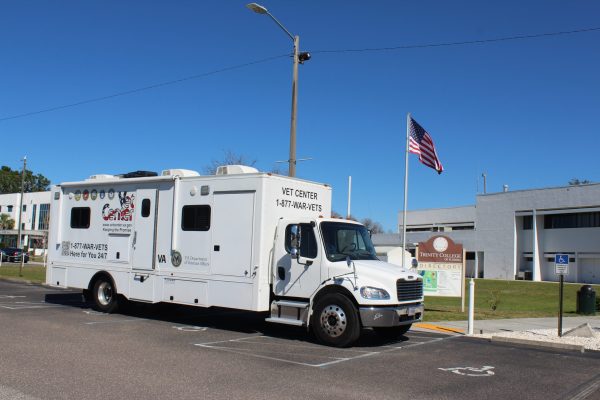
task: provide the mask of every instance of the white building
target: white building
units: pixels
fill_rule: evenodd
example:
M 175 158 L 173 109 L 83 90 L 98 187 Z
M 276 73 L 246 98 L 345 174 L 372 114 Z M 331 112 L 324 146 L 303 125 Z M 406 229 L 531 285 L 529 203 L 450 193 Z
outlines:
M 549 281 L 557 281 L 558 277 L 554 272 L 554 256 L 558 253 L 570 254 L 569 274 L 564 279 L 569 282 L 600 283 L 600 183 L 574 186 L 505 192 L 477 195 L 475 206 L 409 211 L 407 215 L 407 248 L 414 249 L 416 243 L 425 241 L 433 235 L 441 233 L 462 244 L 467 252 L 467 276 L 476 274 L 486 278 L 509 279 L 520 278 Z M 401 245 L 399 234 L 394 238 L 374 237 L 375 245 Z M 402 231 L 403 219 L 399 212 L 399 231 Z
M 25 193 L 23 196 L 23 212 L 19 213 L 20 200 L 21 196 L 20 193 L 0 194 L 0 214 L 6 214 L 15 221 L 14 229 L 10 229 L 0 230 L 0 243 L 5 247 L 17 247 L 18 228 L 20 224 L 21 232 L 22 244 L 29 249 L 36 249 L 38 254 L 45 247 L 44 241 L 47 236 L 49 222 L 50 208 L 50 191 L 42 192 Z

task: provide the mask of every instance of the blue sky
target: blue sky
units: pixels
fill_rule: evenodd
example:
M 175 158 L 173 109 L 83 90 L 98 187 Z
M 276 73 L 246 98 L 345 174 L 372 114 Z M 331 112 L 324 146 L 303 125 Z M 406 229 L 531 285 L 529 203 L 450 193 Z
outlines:
M 318 53 L 322 50 L 359 49 L 474 40 L 600 27 L 600 3 L 592 1 L 439 1 L 266 1 L 262 3 L 292 32 L 301 36 L 301 50 L 313 51 L 313 58 L 300 68 L 298 107 L 298 158 L 314 158 L 298 164 L 296 176 L 333 185 L 333 209 L 345 214 L 348 176 L 353 178 L 352 213 L 360 218 L 369 217 L 382 223 L 385 229 L 395 230 L 398 212 L 402 210 L 406 119 L 407 111 L 431 133 L 446 171 L 439 176 L 411 155 L 409 170 L 409 209 L 473 204 L 481 173 L 486 171 L 488 192 L 500 191 L 505 183 L 511 190 L 564 185 L 573 177 L 600 182 L 597 153 L 600 145 L 600 31 L 496 43 L 369 52 Z M 0 10 L 2 69 L 0 76 L 0 134 L 3 142 L 0 164 L 19 168 L 21 156 L 27 155 L 29 168 L 50 178 L 55 183 L 84 179 L 91 174 L 181 168 L 200 170 L 228 150 L 256 160 L 258 169 L 269 170 L 288 158 L 292 60 L 284 56 L 275 60 L 112 99 L 16 119 L 3 118 L 95 98 L 289 53 L 292 41 L 267 17 L 250 12 L 243 1 L 4 1 Z

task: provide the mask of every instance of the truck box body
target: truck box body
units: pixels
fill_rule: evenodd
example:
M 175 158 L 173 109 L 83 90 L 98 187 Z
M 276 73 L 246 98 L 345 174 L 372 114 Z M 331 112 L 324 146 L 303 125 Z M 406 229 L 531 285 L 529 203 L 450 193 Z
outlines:
M 278 221 L 282 218 L 317 218 L 331 214 L 331 188 L 327 185 L 263 173 L 208 176 L 170 176 L 123 178 L 100 175 L 82 182 L 66 183 L 52 188 L 51 226 L 49 240 L 49 267 L 47 271 L 47 283 L 57 286 L 88 289 L 94 275 L 100 271 L 109 271 L 118 292 L 129 299 L 146 302 L 168 302 L 208 307 L 215 306 L 257 311 L 269 311 L 272 278 L 273 248 Z

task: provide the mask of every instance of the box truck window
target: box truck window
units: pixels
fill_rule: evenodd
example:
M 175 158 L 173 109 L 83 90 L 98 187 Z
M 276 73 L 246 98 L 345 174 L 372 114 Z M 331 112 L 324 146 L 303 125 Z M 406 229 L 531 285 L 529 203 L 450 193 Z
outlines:
M 150 199 L 143 199 L 142 203 L 141 212 L 141 216 L 145 218 L 149 216 L 150 214 L 150 207 L 151 203 Z
M 300 224 L 300 256 L 307 258 L 316 258 L 317 254 L 317 245 L 315 236 L 313 228 L 310 224 Z M 286 236 L 285 247 L 287 252 L 289 253 L 291 248 L 291 226 L 293 225 L 288 225 L 286 228 L 285 238 Z
M 182 230 L 187 231 L 207 231 L 210 229 L 211 215 L 211 210 L 210 206 L 206 205 L 189 205 L 183 207 L 182 212 L 182 220 L 181 224 Z
M 74 229 L 88 229 L 90 225 L 90 217 L 91 213 L 89 207 L 72 207 L 71 212 L 70 227 Z

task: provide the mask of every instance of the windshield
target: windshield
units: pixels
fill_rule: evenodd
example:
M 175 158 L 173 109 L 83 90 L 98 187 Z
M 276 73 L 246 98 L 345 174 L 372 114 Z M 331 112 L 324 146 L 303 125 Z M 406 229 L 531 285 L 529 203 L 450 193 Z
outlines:
M 322 222 L 321 227 L 325 250 L 328 260 L 335 262 L 345 260 L 348 256 L 353 260 L 377 260 L 376 253 L 368 231 L 363 225 L 351 224 L 340 222 Z

